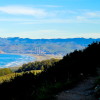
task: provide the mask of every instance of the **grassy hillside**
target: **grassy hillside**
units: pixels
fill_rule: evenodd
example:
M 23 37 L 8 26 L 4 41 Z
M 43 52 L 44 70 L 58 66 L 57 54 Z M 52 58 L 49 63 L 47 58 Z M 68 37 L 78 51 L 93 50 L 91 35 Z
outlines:
M 30 73 L 30 72 L 34 74 L 35 75 L 42 72 L 42 71 L 47 69 L 48 68 L 52 66 L 57 62 L 59 61 L 59 59 L 55 59 L 54 58 L 50 59 L 41 61 L 30 62 L 26 64 L 24 64 L 20 67 L 16 67 L 6 68 L 1 68 L 0 71 L 0 83 L 4 82 L 5 81 L 10 81 L 10 79 L 13 79 L 17 76 L 21 76 L 26 73 Z
M 10 73 L 12 74 L 3 75 L 5 76 L 0 76 L 0 83 L 2 83 L 6 81 L 10 81 L 10 80 L 15 78 L 15 77 L 23 74 L 19 73 Z
M 24 72 L 16 73 L 14 72 L 12 73 L 0 76 L 0 84 L 4 82 L 9 82 L 13 79 L 19 76 L 21 76 L 26 73 L 31 73 L 35 75 L 37 75 L 37 74 L 42 72 L 42 70 L 33 70 Z
M 12 73 L 11 69 L 9 68 L 1 68 L 0 71 L 0 76 L 6 75 Z
M 63 57 L 63 59 L 57 62 L 50 67 L 46 69 L 42 72 L 36 75 L 35 75 L 31 73 L 27 73 L 22 75 L 23 76 L 18 76 L 13 79 L 9 82 L 3 82 L 0 86 L 0 94 L 1 98 L 8 100 L 53 100 L 53 95 L 54 95 L 60 91 L 64 90 L 65 89 L 71 88 L 77 84 L 77 82 L 81 81 L 81 80 L 91 76 L 97 75 L 97 68 L 99 68 L 100 62 L 98 58 L 100 57 L 100 44 L 98 41 L 97 43 L 93 43 L 83 50 L 78 50 L 80 51 L 75 50 L 75 51 Z

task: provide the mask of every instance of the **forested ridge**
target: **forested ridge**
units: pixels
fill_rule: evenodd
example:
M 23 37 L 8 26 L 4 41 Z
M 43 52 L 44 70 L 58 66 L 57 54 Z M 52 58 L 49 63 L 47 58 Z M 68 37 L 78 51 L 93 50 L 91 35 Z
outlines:
M 100 60 L 97 58 L 100 58 L 100 42 L 94 42 L 84 49 L 82 50 L 75 50 L 74 52 L 70 53 L 63 57 L 64 58 L 54 63 L 53 64 L 53 65 L 44 69 L 43 70 L 42 72 L 36 75 L 35 75 L 31 73 L 26 73 L 21 76 L 17 76 L 9 82 L 4 82 L 1 84 L 0 85 L 0 98 L 4 98 L 1 100 L 54 100 L 54 95 L 63 90 L 66 89 L 74 87 L 77 83 L 86 78 L 92 76 L 98 76 L 97 73 L 97 69 L 100 68 Z M 96 92 L 94 92 L 94 94 L 98 99 L 100 95 L 100 89 L 99 91 L 100 85 L 100 79 L 98 79 L 98 80 L 94 86 L 94 91 L 96 86 L 98 88 Z M 24 67 L 26 68 L 31 67 L 27 65 L 29 67 Z

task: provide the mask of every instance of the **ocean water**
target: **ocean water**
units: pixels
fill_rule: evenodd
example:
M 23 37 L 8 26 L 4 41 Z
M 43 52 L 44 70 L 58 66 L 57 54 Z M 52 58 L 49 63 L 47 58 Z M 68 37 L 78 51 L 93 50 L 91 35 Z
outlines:
M 35 58 L 30 56 L 25 55 L 21 55 L 9 54 L 0 54 L 0 68 L 5 68 L 17 66 L 22 65 L 22 64 L 30 62 L 35 60 Z

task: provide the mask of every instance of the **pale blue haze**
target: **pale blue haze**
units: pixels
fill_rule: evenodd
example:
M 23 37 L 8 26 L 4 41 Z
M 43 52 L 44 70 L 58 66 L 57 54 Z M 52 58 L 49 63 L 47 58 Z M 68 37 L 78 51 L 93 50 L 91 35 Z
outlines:
M 0 37 L 15 37 L 30 38 L 34 39 L 35 38 L 71 38 L 76 37 L 95 38 L 100 38 L 100 0 L 0 0 Z

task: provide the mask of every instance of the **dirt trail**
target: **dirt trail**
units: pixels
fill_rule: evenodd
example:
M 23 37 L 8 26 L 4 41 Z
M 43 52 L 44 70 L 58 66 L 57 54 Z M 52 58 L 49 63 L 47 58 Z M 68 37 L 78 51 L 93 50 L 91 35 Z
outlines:
M 72 89 L 70 89 L 66 91 L 62 92 L 56 96 L 57 100 L 95 100 L 97 99 L 93 96 L 93 92 L 95 92 L 91 89 L 93 86 L 95 78 L 91 77 L 87 79 L 82 82 L 80 82 L 77 86 Z

